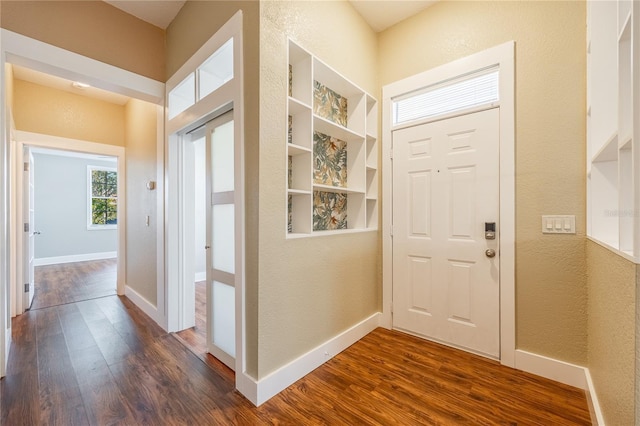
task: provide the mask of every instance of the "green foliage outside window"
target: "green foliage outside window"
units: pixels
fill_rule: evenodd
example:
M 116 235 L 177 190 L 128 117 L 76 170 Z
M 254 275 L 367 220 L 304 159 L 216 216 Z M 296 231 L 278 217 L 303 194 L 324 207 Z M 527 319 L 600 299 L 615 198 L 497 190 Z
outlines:
M 105 170 L 91 170 L 91 214 L 92 218 L 91 225 L 117 225 L 117 172 Z

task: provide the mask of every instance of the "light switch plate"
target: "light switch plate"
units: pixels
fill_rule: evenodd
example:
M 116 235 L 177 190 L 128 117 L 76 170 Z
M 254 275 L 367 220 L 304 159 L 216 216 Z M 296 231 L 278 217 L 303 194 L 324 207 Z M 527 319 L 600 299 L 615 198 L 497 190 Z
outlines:
M 547 234 L 575 234 L 575 215 L 542 215 L 542 233 Z

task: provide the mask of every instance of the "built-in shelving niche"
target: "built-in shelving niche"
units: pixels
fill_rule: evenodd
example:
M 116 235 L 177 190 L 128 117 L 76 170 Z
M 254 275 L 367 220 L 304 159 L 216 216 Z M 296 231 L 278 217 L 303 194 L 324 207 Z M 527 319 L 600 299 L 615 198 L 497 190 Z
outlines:
M 588 236 L 637 262 L 640 257 L 640 171 L 640 159 L 638 141 L 640 97 L 637 83 L 640 71 L 632 61 L 640 52 L 638 44 L 639 35 L 634 33 L 638 18 L 637 2 L 623 0 L 615 2 L 589 1 L 588 42 L 587 145 Z
M 287 160 L 288 174 L 287 197 L 287 233 L 289 237 L 321 235 L 359 230 L 377 229 L 378 219 L 378 187 L 377 100 L 295 43 L 289 40 L 289 77 L 287 123 Z

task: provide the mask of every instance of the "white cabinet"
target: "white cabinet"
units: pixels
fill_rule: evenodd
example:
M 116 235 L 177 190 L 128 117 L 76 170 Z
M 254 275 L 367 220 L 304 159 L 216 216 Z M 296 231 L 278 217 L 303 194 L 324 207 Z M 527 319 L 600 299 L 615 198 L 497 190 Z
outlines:
M 587 195 L 588 199 L 587 214 L 587 232 L 590 237 L 635 260 L 640 259 L 640 146 L 638 140 L 640 136 L 640 72 L 639 60 L 640 54 L 639 14 L 640 3 L 629 1 L 590 1 L 588 5 L 587 76 Z
M 378 105 L 376 99 L 345 78 L 294 42 L 289 40 L 288 56 L 289 70 L 289 86 L 287 116 L 287 236 L 294 237 L 340 233 L 358 230 L 376 230 L 378 222 L 378 144 L 377 129 Z

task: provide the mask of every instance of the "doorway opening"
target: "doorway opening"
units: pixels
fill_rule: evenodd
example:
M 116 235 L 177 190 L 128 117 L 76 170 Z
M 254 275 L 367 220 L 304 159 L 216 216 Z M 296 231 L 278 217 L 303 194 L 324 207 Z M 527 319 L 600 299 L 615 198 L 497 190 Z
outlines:
M 38 309 L 111 295 L 117 294 L 118 218 L 117 157 L 39 148 L 25 145 L 23 155 L 25 170 L 23 174 L 23 214 L 25 226 L 23 240 L 23 254 L 24 274 L 30 284 L 25 309 Z
M 205 124 L 181 135 L 182 147 L 182 193 L 184 222 L 182 234 L 184 257 L 184 289 L 185 323 L 194 325 L 178 333 L 189 348 L 206 362 L 212 356 L 231 369 L 235 371 L 235 282 L 236 266 L 235 251 L 236 239 L 235 235 L 236 185 L 235 165 L 236 161 L 234 114 L 231 110 L 212 119 Z
M 11 290 L 12 316 L 19 315 L 29 309 L 38 309 L 122 293 L 121 288 L 124 281 L 124 226 L 126 207 L 125 198 L 117 196 L 124 193 L 125 179 L 124 148 L 20 131 L 16 131 L 11 149 L 13 168 L 12 180 L 14 189 L 11 216 L 11 227 L 14 237 L 14 284 Z

